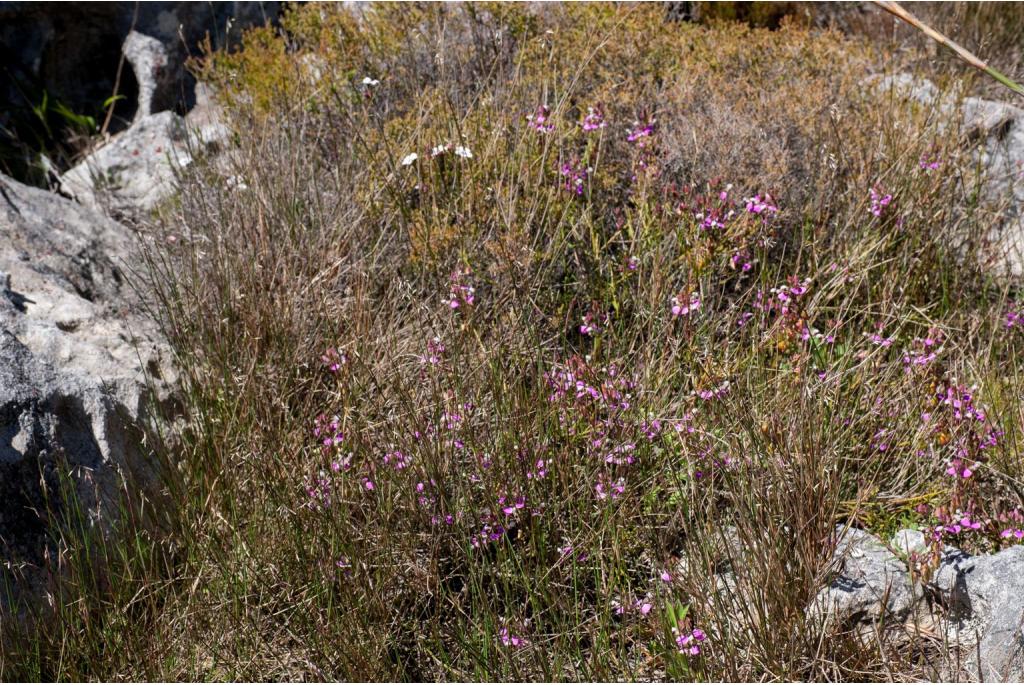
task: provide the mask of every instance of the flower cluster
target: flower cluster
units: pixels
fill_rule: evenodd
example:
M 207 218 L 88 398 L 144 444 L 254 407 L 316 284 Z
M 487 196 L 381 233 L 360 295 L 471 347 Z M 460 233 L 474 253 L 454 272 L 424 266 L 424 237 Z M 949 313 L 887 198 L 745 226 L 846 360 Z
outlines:
M 1014 302 L 1010 302 L 1005 315 L 1005 328 L 1010 329 L 1017 327 L 1024 330 L 1024 307 L 1021 306 Z
M 870 189 L 870 213 L 877 217 L 881 217 L 885 208 L 892 202 L 893 198 L 891 194 L 886 193 L 875 186 Z
M 329 455 L 341 446 L 344 440 L 345 436 L 341 429 L 341 420 L 337 415 L 330 418 L 323 414 L 319 414 L 314 420 L 313 435 L 320 441 L 321 449 L 325 456 Z
M 327 349 L 325 353 L 321 356 L 321 362 L 328 370 L 331 374 L 338 374 L 344 365 L 348 364 L 348 359 L 344 352 L 339 352 L 336 348 L 332 347 Z
M 701 654 L 703 644 L 707 638 L 706 634 L 700 628 L 684 631 L 675 626 L 672 631 L 675 638 L 675 643 L 680 654 L 691 656 L 696 656 Z
M 759 194 L 745 200 L 746 211 L 753 214 L 759 215 L 763 214 L 768 215 L 773 215 L 778 212 L 778 208 L 769 194 L 765 194 L 764 198 Z
M 436 366 L 441 364 L 446 348 L 441 339 L 436 336 L 427 342 L 426 351 L 425 355 L 420 356 L 421 363 L 425 365 Z M 451 301 L 449 301 L 449 307 L 451 307 Z
M 926 367 L 934 361 L 941 352 L 942 332 L 933 328 L 925 338 L 916 338 L 912 341 L 910 350 L 903 355 L 903 362 L 905 369 L 909 372 L 915 368 Z
M 934 171 L 940 168 L 942 160 L 935 154 L 922 154 L 919 160 L 919 164 L 920 168 L 929 171 Z
M 560 174 L 562 177 L 562 187 L 566 190 L 578 196 L 583 196 L 586 181 L 592 169 L 584 166 L 578 161 L 564 162 L 560 168 Z
M 648 140 L 653 136 L 655 128 L 655 119 L 649 119 L 646 123 L 634 122 L 634 126 L 631 130 L 627 137 L 627 141 L 637 143 L 638 147 L 643 147 L 648 144 Z
M 600 106 L 588 108 L 588 112 L 585 116 L 582 123 L 582 129 L 587 132 L 605 128 L 606 124 L 603 113 Z
M 579 327 L 579 331 L 582 335 L 591 336 L 600 332 L 607 323 L 609 318 L 607 314 L 596 312 L 592 310 L 583 315 L 582 321 Z
M 458 270 L 450 275 L 450 287 L 448 296 L 444 301 L 451 310 L 456 310 L 462 307 L 472 306 L 475 302 L 475 288 L 467 283 L 470 272 L 467 270 Z
M 513 634 L 507 626 L 500 629 L 499 636 L 501 642 L 504 647 L 509 647 L 518 649 L 528 645 L 528 641 L 523 637 Z
M 673 296 L 671 300 L 670 312 L 673 317 L 689 316 L 697 311 L 701 308 L 701 300 L 699 294 L 695 292 L 688 293 L 690 294 L 682 293 Z
M 527 116 L 528 125 L 537 131 L 545 134 L 554 130 L 555 126 L 550 120 L 550 109 L 545 105 L 540 105 L 534 113 Z

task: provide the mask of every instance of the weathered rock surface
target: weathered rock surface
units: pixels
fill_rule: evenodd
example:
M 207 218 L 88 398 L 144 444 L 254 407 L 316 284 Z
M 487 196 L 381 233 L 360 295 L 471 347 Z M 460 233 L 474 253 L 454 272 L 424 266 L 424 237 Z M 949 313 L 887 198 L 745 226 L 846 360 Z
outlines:
M 193 162 L 193 155 L 223 143 L 230 134 L 210 93 L 202 84 L 197 85 L 197 105 L 184 118 L 173 111 L 153 112 L 155 93 L 159 92 L 169 58 L 162 44 L 156 39 L 131 31 L 123 46 L 125 55 L 137 76 L 139 84 L 139 99 L 136 117 L 131 127 L 113 137 L 60 177 L 61 190 L 86 206 L 118 217 L 147 212 L 173 193 L 175 173 Z
M 881 91 L 891 91 L 902 97 L 947 114 L 959 113 L 959 133 L 966 142 L 977 142 L 976 154 L 982 177 L 982 198 L 996 214 L 992 229 L 986 238 L 991 247 L 992 267 L 1009 276 L 1018 278 L 1024 276 L 1024 110 L 1009 104 L 969 97 L 959 100 L 950 94 L 942 94 L 932 82 L 903 73 L 878 79 L 877 86 Z
M 935 626 L 945 633 L 946 642 L 959 650 L 960 657 L 950 656 L 950 663 L 944 665 L 943 679 L 971 679 L 980 677 L 984 681 L 1020 682 L 1024 675 L 1024 546 L 1014 546 L 992 555 L 972 556 L 952 547 L 945 547 L 936 570 L 927 583 L 912 578 L 906 564 L 893 550 L 905 556 L 925 554 L 928 550 L 926 539 L 920 531 L 902 530 L 896 534 L 888 547 L 866 531 L 850 529 L 836 549 L 837 574 L 834 581 L 822 591 L 811 612 L 828 611 L 828 618 L 875 625 L 884 617 L 890 628 L 915 622 Z
M 133 240 L 123 226 L 57 195 L 0 177 L 0 553 L 5 581 L 14 581 L 14 600 L 38 600 L 52 578 L 55 551 L 47 536 L 48 527 L 60 522 L 65 513 L 53 497 L 62 481 L 70 487 L 91 524 L 104 532 L 117 523 L 121 493 L 134 497 L 153 497 L 157 474 L 154 460 L 144 440 L 148 385 L 164 396 L 174 376 L 154 325 L 137 311 L 130 287 L 125 282 L 127 264 L 132 264 Z M 11 598 L 0 592 L 0 608 Z
M 188 136 L 184 118 L 170 110 L 156 114 L 145 116 L 130 128 L 114 137 L 60 177 L 61 190 L 89 208 L 116 216 L 151 210 L 161 201 L 173 193 L 175 170 L 191 164 L 192 158 L 188 145 Z
M 824 614 L 829 620 L 838 620 L 849 623 L 903 620 L 910 614 L 914 604 L 914 593 L 906 564 L 879 540 L 866 531 L 849 529 L 838 542 L 833 558 L 836 574 L 830 585 L 821 591 L 811 610 L 818 615 Z
M 973 557 L 958 550 L 946 551 L 931 584 L 940 592 L 950 620 L 947 630 L 950 640 L 964 646 L 965 660 L 962 677 L 977 677 L 986 682 L 1021 682 L 1024 678 L 1024 563 L 1024 546 L 1014 546 L 992 555 Z

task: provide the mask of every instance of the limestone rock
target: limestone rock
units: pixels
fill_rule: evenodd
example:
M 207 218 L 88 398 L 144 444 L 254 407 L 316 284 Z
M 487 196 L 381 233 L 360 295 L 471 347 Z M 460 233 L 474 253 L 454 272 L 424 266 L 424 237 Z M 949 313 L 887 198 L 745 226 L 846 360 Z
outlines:
M 832 558 L 837 573 L 829 585 L 820 592 L 811 610 L 813 614 L 821 616 L 823 611 L 829 619 L 857 623 L 870 623 L 880 619 L 901 621 L 910 615 L 915 599 L 906 564 L 876 538 L 865 530 L 849 529 L 842 536 Z
M 945 554 L 932 582 L 942 595 L 950 621 L 947 631 L 951 641 L 960 644 L 966 657 L 961 677 L 981 677 L 982 681 L 1019 682 L 1024 678 L 1024 569 L 1024 546 L 1017 545 L 994 554 L 973 557 L 957 550 Z
M 192 158 L 188 147 L 185 120 L 171 110 L 157 114 L 145 116 L 128 130 L 119 134 L 60 177 L 61 188 L 84 205 L 95 210 L 105 210 L 115 216 L 150 210 L 174 191 L 175 170 L 191 164 Z
M 136 499 L 156 497 L 157 468 L 143 437 L 147 420 L 148 386 L 165 400 L 174 378 L 168 349 L 162 344 L 154 324 L 139 313 L 126 280 L 126 264 L 132 264 L 133 241 L 124 227 L 65 198 L 0 177 L 0 416 L 0 574 L 13 583 L 15 601 L 37 602 L 53 577 L 55 552 L 47 534 L 51 526 L 60 525 L 66 513 L 52 497 L 63 483 L 69 486 L 91 525 L 104 532 L 117 526 L 122 492 Z M 0 609 L 10 599 L 0 592 Z
M 143 118 L 153 113 L 154 97 L 160 89 L 166 87 L 169 59 L 166 48 L 159 40 L 133 30 L 127 35 L 122 48 L 125 58 L 131 65 L 136 77 L 139 93 L 134 123 L 138 123 Z

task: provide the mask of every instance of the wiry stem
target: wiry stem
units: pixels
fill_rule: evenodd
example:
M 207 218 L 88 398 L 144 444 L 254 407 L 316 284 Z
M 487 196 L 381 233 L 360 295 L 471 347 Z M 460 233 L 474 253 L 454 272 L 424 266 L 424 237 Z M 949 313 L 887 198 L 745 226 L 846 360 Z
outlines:
M 874 0 L 875 4 L 900 19 L 920 30 L 931 39 L 953 51 L 960 58 L 971 66 L 984 72 L 1018 94 L 1024 95 L 1024 88 L 1001 72 L 987 64 L 975 55 L 933 28 L 923 22 L 905 9 L 897 2 L 886 0 Z

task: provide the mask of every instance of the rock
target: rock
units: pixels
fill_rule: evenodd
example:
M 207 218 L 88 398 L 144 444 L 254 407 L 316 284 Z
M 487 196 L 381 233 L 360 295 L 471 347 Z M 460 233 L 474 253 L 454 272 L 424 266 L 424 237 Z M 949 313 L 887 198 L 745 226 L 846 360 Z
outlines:
M 919 554 L 929 551 L 929 546 L 923 533 L 919 530 L 907 529 L 902 529 L 893 535 L 890 541 L 890 546 L 895 550 L 907 556 L 915 553 Z
M 168 73 L 167 67 L 169 60 L 166 48 L 159 40 L 133 30 L 127 35 L 122 48 L 125 58 L 131 65 L 138 84 L 138 92 L 137 107 L 133 124 L 137 123 L 143 118 L 154 113 L 153 105 L 155 96 L 166 84 Z
M 973 557 L 953 548 L 944 555 L 932 583 L 946 608 L 948 618 L 947 637 L 951 643 L 958 644 L 965 656 L 962 674 L 952 674 L 954 678 L 979 677 L 984 681 L 1020 682 L 1024 676 L 1024 546 L 1016 545 L 996 554 Z
M 183 168 L 192 162 L 185 120 L 174 112 L 167 111 L 144 117 L 129 129 L 114 137 L 60 177 L 61 189 L 79 202 L 94 210 L 105 211 L 114 216 L 127 215 L 151 210 L 174 191 L 175 170 Z
M 244 29 L 277 20 L 281 2 L 234 2 L 212 3 L 184 2 L 116 2 L 86 5 L 2 1 L 0 5 L 0 59 L 22 81 L 31 81 L 76 112 L 90 112 L 113 93 L 121 56 L 121 46 L 132 31 L 161 43 L 165 57 L 157 87 L 151 94 L 152 112 L 174 109 L 185 111 L 192 106 L 194 81 L 184 67 L 187 57 L 199 53 L 201 42 L 208 37 L 213 48 L 227 48 L 237 44 Z M 120 111 L 126 121 L 132 121 L 138 86 L 129 74 L 122 74 L 121 92 L 129 98 Z M 0 97 L 6 97 L 5 102 L 18 102 L 17 87 L 0 80 Z
M 1009 275 L 1018 278 L 1024 275 L 1024 110 L 1008 104 L 966 97 L 962 104 L 963 129 L 969 137 L 982 139 L 976 158 L 984 172 L 983 198 L 999 213 L 999 220 L 987 237 L 994 249 L 994 256 L 1005 268 Z
M 890 91 L 902 97 L 942 112 L 959 114 L 960 134 L 967 140 L 978 144 L 975 153 L 981 173 L 982 185 L 982 198 L 996 215 L 992 230 L 985 236 L 992 257 L 988 265 L 1004 275 L 1016 278 L 1024 277 L 1024 110 L 1009 104 L 969 97 L 958 100 L 949 93 L 942 94 L 931 81 L 903 73 L 869 80 L 882 92 Z
M 133 31 L 124 42 L 124 53 L 136 73 L 139 84 L 139 102 L 135 121 L 130 128 L 116 135 L 62 175 L 58 181 L 61 190 L 88 207 L 119 217 L 148 212 L 173 193 L 175 173 L 191 163 L 195 152 L 217 148 L 229 138 L 230 132 L 224 122 L 224 116 L 208 86 L 198 83 L 196 105 L 184 118 L 171 111 L 152 113 L 154 98 L 166 73 L 167 53 L 160 41 Z
M 836 532 L 842 535 L 832 558 L 837 574 L 830 584 L 820 592 L 811 609 L 812 615 L 854 624 L 875 622 L 881 619 L 902 622 L 910 613 L 916 601 L 906 564 L 876 538 L 865 531 L 849 528 L 844 534 L 841 527 Z
M 220 105 L 216 102 L 214 92 L 206 83 L 196 83 L 196 104 L 185 117 L 185 124 L 191 140 L 200 147 L 212 149 L 216 149 L 223 145 L 230 138 L 230 130 L 225 123 L 226 117 Z
M 959 680 L 979 678 L 984 681 L 1019 682 L 1024 679 L 1024 545 L 1015 545 L 992 555 L 973 556 L 947 545 L 929 582 L 912 585 L 907 566 L 875 537 L 864 531 L 850 529 L 835 552 L 836 564 L 842 569 L 830 586 L 822 590 L 811 610 L 812 615 L 820 616 L 823 610 L 828 618 L 858 622 L 874 621 L 884 615 L 902 622 L 918 611 L 914 625 L 929 625 L 945 633 L 943 641 L 957 650 L 947 656 L 941 679 Z M 920 531 L 902 530 L 894 535 L 891 546 L 898 551 L 909 555 L 928 551 L 927 539 Z
M 13 581 L 13 598 L 0 593 L 0 609 L 9 610 L 8 601 L 30 604 L 39 602 L 53 581 L 57 551 L 48 533 L 68 515 L 54 496 L 64 480 L 78 501 L 90 525 L 103 534 L 117 527 L 124 494 L 132 500 L 157 498 L 158 469 L 143 438 L 149 418 L 148 387 L 156 391 L 158 400 L 167 400 L 174 380 L 169 353 L 153 323 L 141 314 L 125 280 L 127 264 L 133 264 L 133 242 L 126 229 L 103 216 L 59 196 L 0 177 L 0 351 L 0 553 L 5 581 Z

